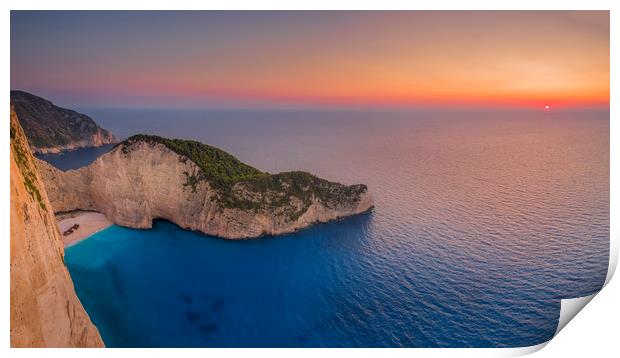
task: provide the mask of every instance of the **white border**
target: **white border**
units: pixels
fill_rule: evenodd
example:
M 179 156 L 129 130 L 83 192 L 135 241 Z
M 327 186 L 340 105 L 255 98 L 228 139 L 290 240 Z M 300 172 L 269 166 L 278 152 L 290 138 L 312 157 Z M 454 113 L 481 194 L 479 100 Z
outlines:
M 2 1 L 1 25 L 4 29 L 1 47 L 6 52 L 2 59 L 2 77 L 5 84 L 10 90 L 10 22 L 9 9 L 156 9 L 333 9 L 399 9 L 440 10 L 444 9 L 463 10 L 611 10 L 611 119 L 610 123 L 611 185 L 611 263 L 607 279 L 608 284 L 617 264 L 618 250 L 618 191 L 613 184 L 618 182 L 618 156 L 620 149 L 618 138 L 618 76 L 614 63 L 618 61 L 618 12 L 620 1 L 591 0 L 585 1 L 568 0 L 558 1 L 550 0 L 492 1 L 476 0 L 462 1 L 454 0 L 415 2 L 405 0 L 377 1 L 364 0 L 352 1 L 321 0 L 292 2 L 272 0 L 186 1 L 137 1 L 119 0 L 97 1 L 59 0 L 55 1 L 33 0 L 18 1 Z M 305 356 L 314 358 L 318 355 L 334 356 L 343 354 L 359 356 L 421 354 L 425 356 L 498 356 L 530 353 L 547 345 L 514 349 L 417 349 L 413 351 L 406 349 L 306 349 L 301 350 L 277 349 L 254 350 L 240 349 L 212 349 L 207 351 L 198 349 L 149 350 L 63 350 L 9 350 L 9 216 L 8 187 L 9 173 L 5 172 L 0 179 L 0 196 L 3 200 L 0 218 L 5 235 L 0 265 L 4 271 L 2 278 L 0 294 L 0 313 L 3 322 L 0 331 L 5 343 L 2 349 L 13 355 L 25 355 L 44 354 L 52 356 L 118 354 L 124 355 L 145 354 L 164 357 L 170 354 L 240 356 L 249 354 L 260 357 L 276 357 Z M 618 351 L 616 341 L 620 294 L 618 284 L 613 282 L 593 299 L 597 307 L 586 307 L 585 312 L 575 319 L 585 323 L 577 328 L 571 325 L 549 343 L 549 347 L 538 354 L 550 356 L 569 355 L 579 352 L 586 354 Z M 8 119 L 0 128 L 1 155 L 0 164 L 6 170 L 8 164 Z M 6 111 L 9 107 L 9 97 L 6 89 L 3 104 Z

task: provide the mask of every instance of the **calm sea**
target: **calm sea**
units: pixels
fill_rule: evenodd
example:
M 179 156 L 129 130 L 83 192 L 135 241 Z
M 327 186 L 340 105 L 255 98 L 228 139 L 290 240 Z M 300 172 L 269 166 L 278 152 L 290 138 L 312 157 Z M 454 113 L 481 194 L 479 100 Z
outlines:
M 113 226 L 66 250 L 66 261 L 81 301 L 99 329 L 107 346 L 204 347 L 503 347 L 534 345 L 550 339 L 556 330 L 561 298 L 584 296 L 600 289 L 606 276 L 609 251 L 609 111 L 538 112 L 528 111 L 365 111 L 204 111 L 84 110 L 102 125 L 122 138 L 138 132 L 194 139 L 222 148 L 255 167 L 269 172 L 302 169 L 342 183 L 366 183 L 375 196 L 376 206 L 371 213 L 315 227 L 294 234 L 247 241 L 228 241 L 180 229 L 170 222 L 156 221 L 153 230 L 135 230 Z M 57 166 L 67 168 L 82 165 L 68 155 L 55 157 Z
M 38 154 L 35 156 L 48 162 L 59 169 L 64 170 L 76 169 L 90 164 L 98 157 L 106 153 L 113 148 L 114 144 L 109 144 L 98 147 L 86 148 L 75 150 L 64 151 L 57 154 Z

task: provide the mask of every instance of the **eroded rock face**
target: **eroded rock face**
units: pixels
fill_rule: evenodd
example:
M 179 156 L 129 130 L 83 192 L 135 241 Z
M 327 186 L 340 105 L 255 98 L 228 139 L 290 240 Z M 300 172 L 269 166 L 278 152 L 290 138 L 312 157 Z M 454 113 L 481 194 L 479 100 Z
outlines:
M 237 206 L 224 203 L 219 192 L 206 180 L 189 181 L 200 173 L 201 169 L 192 161 L 160 143 L 146 142 L 134 142 L 128 145 L 124 142 L 86 167 L 65 172 L 61 171 L 42 161 L 36 161 L 47 187 L 53 209 L 58 212 L 78 209 L 100 211 L 116 224 L 133 228 L 151 228 L 153 219 L 160 218 L 170 220 L 181 227 L 228 239 L 240 239 L 293 232 L 317 222 L 324 222 L 368 211 L 373 205 L 372 199 L 364 185 L 348 186 L 316 179 L 329 187 L 327 199 L 311 196 L 304 202 L 295 197 L 282 197 L 283 193 L 274 190 L 259 192 L 248 184 L 238 183 L 232 189 Z M 286 205 L 273 205 L 275 199 Z M 283 186 L 289 185 L 284 178 Z
M 64 264 L 64 252 L 61 237 L 41 178 L 36 169 L 34 159 L 29 149 L 27 141 L 17 119 L 13 106 L 11 106 L 10 128 L 11 132 L 10 174 L 10 338 L 12 347 L 102 347 L 103 343 L 97 330 L 88 317 L 76 295 L 70 276 Z

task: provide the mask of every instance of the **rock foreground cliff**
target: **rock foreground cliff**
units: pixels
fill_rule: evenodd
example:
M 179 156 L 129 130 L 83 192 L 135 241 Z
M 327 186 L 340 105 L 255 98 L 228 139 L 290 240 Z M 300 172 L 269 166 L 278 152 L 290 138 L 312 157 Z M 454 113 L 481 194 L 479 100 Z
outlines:
M 23 91 L 11 91 L 11 99 L 21 125 L 27 137 L 33 152 L 38 153 L 56 153 L 66 150 L 71 150 L 86 147 L 95 147 L 118 142 L 113 134 L 97 125 L 94 120 L 83 114 L 56 106 L 50 101 Z
M 64 252 L 60 234 L 44 186 L 35 166 L 35 160 L 28 147 L 28 143 L 20 126 L 13 107 L 11 105 L 10 126 L 10 304 L 10 341 L 12 347 L 102 347 L 103 343 L 97 330 L 90 320 L 77 297 L 69 274 L 64 264 Z
M 195 141 L 169 139 L 153 136 L 138 135 L 125 140 L 87 167 L 63 172 L 42 161 L 36 160 L 54 211 L 59 212 L 81 209 L 101 212 L 118 225 L 134 228 L 150 228 L 154 219 L 167 219 L 184 228 L 228 239 L 252 238 L 293 232 L 319 222 L 325 222 L 368 211 L 372 208 L 373 202 L 366 186 L 361 184 L 348 186 L 324 180 L 305 172 L 265 173 L 243 163 L 224 151 Z

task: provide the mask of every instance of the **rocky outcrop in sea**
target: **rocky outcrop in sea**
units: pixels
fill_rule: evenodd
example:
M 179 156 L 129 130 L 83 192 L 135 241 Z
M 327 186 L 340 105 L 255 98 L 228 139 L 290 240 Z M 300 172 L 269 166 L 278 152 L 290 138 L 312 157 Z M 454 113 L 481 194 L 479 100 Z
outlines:
M 228 153 L 199 142 L 138 135 L 121 143 L 87 167 L 63 172 L 42 161 L 37 162 L 48 192 L 54 211 L 91 210 L 101 212 L 118 225 L 134 228 L 150 228 L 154 219 L 167 219 L 184 228 L 228 239 L 255 238 L 264 235 L 274 235 L 292 232 L 320 222 L 326 222 L 365 212 L 373 208 L 373 200 L 365 184 L 345 185 L 328 181 L 305 172 L 265 173 L 243 163 Z

